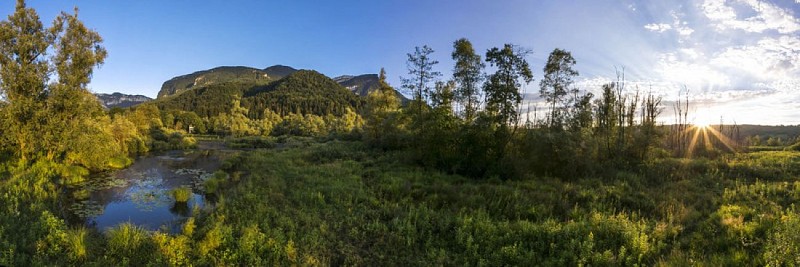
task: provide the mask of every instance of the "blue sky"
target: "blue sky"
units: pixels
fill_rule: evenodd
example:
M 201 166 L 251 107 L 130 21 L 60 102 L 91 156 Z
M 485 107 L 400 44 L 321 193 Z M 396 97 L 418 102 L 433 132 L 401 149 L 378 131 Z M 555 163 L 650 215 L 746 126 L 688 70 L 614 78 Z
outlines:
M 529 58 L 536 79 L 525 88 L 533 104 L 537 103 L 538 83 L 547 54 L 557 47 L 573 52 L 580 75 L 578 87 L 597 93 L 601 84 L 615 79 L 615 69 L 624 67 L 629 87 L 662 95 L 668 106 L 682 88 L 687 88 L 694 104 L 692 120 L 717 122 L 721 116 L 727 122 L 770 124 L 800 124 L 800 0 L 729 0 L 643 1 L 620 0 L 466 1 L 447 0 L 437 1 L 156 1 L 64 1 L 34 0 L 27 3 L 38 11 L 42 20 L 48 25 L 58 12 L 80 7 L 80 19 L 103 36 L 109 53 L 106 63 L 96 72 L 90 87 L 94 92 L 156 95 L 162 83 L 172 77 L 222 65 L 236 65 L 262 68 L 277 64 L 319 71 L 331 77 L 346 74 L 375 73 L 384 66 L 392 84 L 399 88 L 399 77 L 405 74 L 406 53 L 413 51 L 414 46 L 429 45 L 435 50 L 434 57 L 441 62 L 438 67 L 446 76 L 450 74 L 452 42 L 461 37 L 469 38 L 482 55 L 487 48 L 512 43 L 531 49 L 533 53 Z M 13 12 L 13 1 L 2 1 L 0 11 L 5 15 Z M 663 119 L 669 121 L 671 107 L 665 106 Z

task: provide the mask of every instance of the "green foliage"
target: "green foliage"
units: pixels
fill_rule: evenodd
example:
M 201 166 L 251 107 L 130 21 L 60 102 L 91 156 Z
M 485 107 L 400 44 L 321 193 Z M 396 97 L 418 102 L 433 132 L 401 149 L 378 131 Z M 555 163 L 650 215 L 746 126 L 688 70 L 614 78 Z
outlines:
M 400 117 L 400 101 L 396 96 L 393 89 L 386 81 L 386 76 L 385 72 L 382 68 L 379 78 L 379 88 L 368 95 L 366 104 L 365 115 L 366 123 L 364 127 L 366 141 L 374 145 L 386 148 L 395 148 L 399 147 L 398 135 L 400 135 L 403 124 Z
M 305 70 L 300 70 L 276 82 L 264 87 L 255 87 L 247 90 L 242 99 L 242 105 L 250 110 L 249 117 L 259 119 L 264 118 L 264 112 L 267 108 L 282 116 L 286 116 L 290 114 L 313 114 L 319 116 L 330 114 L 341 116 L 349 109 L 359 111 L 363 105 L 363 100 L 359 97 L 329 78 L 315 71 Z
M 464 38 L 455 41 L 453 45 L 454 50 L 451 55 L 452 59 L 456 61 L 453 71 L 453 79 L 457 85 L 455 92 L 455 99 L 462 107 L 462 114 L 460 114 L 465 121 L 472 122 L 476 115 L 479 107 L 481 92 L 480 83 L 483 79 L 482 72 L 484 65 L 481 61 L 481 57 L 475 51 L 470 41 Z
M 176 188 L 171 191 L 171 194 L 174 200 L 179 203 L 185 203 L 191 198 L 192 194 L 191 188 L 185 187 L 178 187 L 180 188 Z
M 0 262 L 7 265 L 37 265 L 46 263 L 62 265 L 237 265 L 342 265 L 473 265 L 490 264 L 523 265 L 534 261 L 543 266 L 586 265 L 678 265 L 689 262 L 706 265 L 784 265 L 796 261 L 797 213 L 791 205 L 800 201 L 800 183 L 794 173 L 769 175 L 770 180 L 757 180 L 761 171 L 746 173 L 747 168 L 792 168 L 797 152 L 755 153 L 720 159 L 666 159 L 650 163 L 640 172 L 617 172 L 599 177 L 566 179 L 538 177 L 524 180 L 475 180 L 411 166 L 404 151 L 371 150 L 365 143 L 338 141 L 312 143 L 309 138 L 285 137 L 275 142 L 286 144 L 283 148 L 242 152 L 227 159 L 224 169 L 245 174 L 238 183 L 228 183 L 233 175 L 220 171 L 209 178 L 219 199 L 214 210 L 199 211 L 184 223 L 180 234 L 151 233 L 130 224 L 119 225 L 96 237 L 90 229 L 72 228 L 48 210 L 54 207 L 58 191 L 50 181 L 61 176 L 55 163 L 38 162 L 29 168 L 9 167 L 14 176 L 0 184 L 0 201 L 6 204 L 0 211 Z M 761 163 L 749 165 L 745 161 Z
M 417 105 L 418 111 L 426 103 L 432 92 L 431 83 L 437 81 L 438 77 L 441 76 L 441 73 L 432 69 L 439 62 L 429 56 L 435 51 L 426 45 L 420 47 L 415 47 L 414 53 L 408 53 L 407 56 L 408 75 L 411 77 L 406 78 L 402 78 L 402 87 L 406 89 L 406 92 L 413 96 L 413 105 Z
M 578 76 L 578 72 L 572 68 L 576 63 L 570 52 L 556 48 L 550 54 L 543 70 L 544 76 L 540 83 L 540 96 L 543 97 L 550 106 L 550 114 L 548 120 L 548 126 L 554 128 L 561 128 L 565 122 L 565 113 L 562 107 L 569 106 L 566 97 L 576 89 L 571 88 L 573 82 L 573 78 Z
M 209 194 L 213 194 L 217 193 L 220 188 L 228 179 L 228 174 L 223 171 L 216 171 L 211 177 L 204 181 L 203 185 L 205 193 Z
M 186 75 L 173 78 L 163 84 L 161 89 L 158 94 L 159 99 L 182 94 L 197 89 L 216 85 L 222 83 L 259 84 L 265 84 L 282 77 L 281 75 L 276 76 L 270 74 L 268 70 L 263 70 L 245 67 L 218 67 L 210 70 L 200 71 Z M 220 103 L 228 103 L 229 101 Z
M 147 262 L 153 260 L 152 256 L 155 249 L 151 235 L 148 231 L 130 223 L 124 223 L 110 229 L 106 232 L 107 244 L 107 256 L 111 258 L 115 262 L 125 265 L 129 265 L 140 266 Z
M 192 112 L 201 117 L 210 118 L 230 111 L 234 100 L 240 99 L 244 92 L 250 88 L 258 85 L 257 84 L 233 82 L 226 82 L 224 83 L 214 84 L 186 91 L 180 94 L 166 98 L 155 100 L 154 104 L 160 109 L 168 111 L 183 111 Z M 246 105 L 245 108 L 252 108 Z
M 792 145 L 786 147 L 785 150 L 792 151 L 800 151 L 800 141 Z
M 274 137 L 263 137 L 257 136 L 259 137 L 250 137 L 232 138 L 228 138 L 225 140 L 226 146 L 236 149 L 247 148 L 272 148 L 276 146 Z
M 530 52 L 519 47 L 506 43 L 502 49 L 496 47 L 488 50 L 486 54 L 486 60 L 492 66 L 497 68 L 496 72 L 488 77 L 483 89 L 486 94 L 486 107 L 487 113 L 495 119 L 496 123 L 500 124 L 504 129 L 509 126 L 514 127 L 519 123 L 519 115 L 517 110 L 522 99 L 520 91 L 522 86 L 520 79 L 526 84 L 533 80 L 533 75 L 525 58 Z
M 764 260 L 767 266 L 789 266 L 800 263 L 800 247 L 797 246 L 800 244 L 800 234 L 797 230 L 800 226 L 800 215 L 793 209 L 787 210 L 781 216 L 775 230 L 770 233 L 764 249 Z

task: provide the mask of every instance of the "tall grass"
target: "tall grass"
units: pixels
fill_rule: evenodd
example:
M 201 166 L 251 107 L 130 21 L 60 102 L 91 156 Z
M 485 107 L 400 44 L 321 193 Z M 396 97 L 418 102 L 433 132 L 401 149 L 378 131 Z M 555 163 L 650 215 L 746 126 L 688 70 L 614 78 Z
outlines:
M 114 258 L 118 262 L 124 265 L 142 265 L 152 259 L 154 249 L 151 238 L 151 234 L 147 230 L 130 223 L 124 223 L 110 229 L 106 232 L 107 246 L 107 251 L 108 255 Z
M 279 265 L 403 265 L 521 265 L 562 266 L 585 265 L 679 265 L 694 264 L 716 266 L 739 265 L 789 265 L 796 262 L 798 236 L 795 230 L 799 216 L 794 205 L 800 201 L 800 153 L 789 151 L 766 151 L 708 159 L 666 159 L 653 161 L 631 171 L 612 172 L 596 177 L 532 177 L 528 180 L 475 180 L 422 168 L 410 163 L 403 151 L 373 151 L 358 142 L 327 141 L 273 149 L 243 152 L 225 163 L 225 171 L 216 172 L 205 184 L 205 191 L 220 197 L 213 210 L 194 211 L 178 235 L 147 231 L 131 224 L 122 224 L 98 236 L 90 229 L 72 228 L 48 210 L 54 209 L 57 189 L 48 185 L 60 175 L 44 162 L 27 169 L 11 170 L 15 175 L 0 185 L 0 199 L 5 205 L 0 214 L 0 265 L 13 265 L 225 265 L 272 266 Z M 240 175 L 237 183 L 228 172 Z M 33 222 L 22 227 L 18 221 Z
M 171 194 L 174 200 L 178 203 L 187 203 L 190 198 L 191 198 L 192 194 L 191 188 L 185 187 L 178 187 L 180 188 L 176 188 L 171 191 Z

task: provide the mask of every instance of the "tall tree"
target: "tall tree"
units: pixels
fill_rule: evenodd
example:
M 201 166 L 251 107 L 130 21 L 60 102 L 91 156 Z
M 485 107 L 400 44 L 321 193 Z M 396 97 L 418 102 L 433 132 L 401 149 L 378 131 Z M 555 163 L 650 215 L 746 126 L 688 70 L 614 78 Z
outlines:
M 94 95 L 90 93 L 87 87 L 93 73 L 94 68 L 102 64 L 107 55 L 107 51 L 101 46 L 102 39 L 98 33 L 88 29 L 78 18 L 78 12 L 77 7 L 72 15 L 62 12 L 52 27 L 63 34 L 58 35 L 53 46 L 55 54 L 51 61 L 54 66 L 58 79 L 57 83 L 50 84 L 46 104 L 48 138 L 44 138 L 45 144 L 48 149 L 48 159 L 57 159 L 74 148 L 67 140 L 75 140 L 74 136 L 82 135 L 89 125 L 102 126 L 98 124 L 90 124 L 84 120 L 96 120 L 105 113 Z
M 570 52 L 556 48 L 550 54 L 543 70 L 544 77 L 540 82 L 540 96 L 544 98 L 550 105 L 551 112 L 549 118 L 549 127 L 561 127 L 563 122 L 563 112 L 561 112 L 562 106 L 567 106 L 567 101 L 566 96 L 571 92 L 570 88 L 573 82 L 573 77 L 578 76 L 578 72 L 572 68 L 576 63 Z
M 522 99 L 520 92 L 522 84 L 521 82 L 530 83 L 533 79 L 533 75 L 525 58 L 530 52 L 517 46 L 510 44 L 505 44 L 502 49 L 496 47 L 489 50 L 486 55 L 486 60 L 492 66 L 497 68 L 496 72 L 490 75 L 487 82 L 484 86 L 484 90 L 486 94 L 486 110 L 502 127 L 513 126 L 515 127 L 519 121 L 519 116 L 518 107 Z
M 484 65 L 481 60 L 480 55 L 476 54 L 470 41 L 465 38 L 458 39 L 453 43 L 454 50 L 451 55 L 455 63 L 453 71 L 453 78 L 457 86 L 455 89 L 455 100 L 462 106 L 463 110 L 461 115 L 467 123 L 474 121 L 479 105 L 479 98 L 481 94 L 480 82 L 483 80 L 482 71 Z
M 379 77 L 379 86 L 378 90 L 370 92 L 368 96 L 365 110 L 366 124 L 364 125 L 367 138 L 372 142 L 381 144 L 385 142 L 385 135 L 391 134 L 396 126 L 392 121 L 394 114 L 396 114 L 400 106 L 400 101 L 395 93 L 395 91 L 386 81 L 386 74 L 382 67 Z
M 426 45 L 422 47 L 415 47 L 415 52 L 407 54 L 408 58 L 407 63 L 409 78 L 401 77 L 402 83 L 402 87 L 406 89 L 408 93 L 412 93 L 414 102 L 418 109 L 418 113 L 420 113 L 423 104 L 426 103 L 432 91 L 431 83 L 435 82 L 441 75 L 441 73 L 432 69 L 438 62 L 429 56 L 435 51 Z
M 50 72 L 50 66 L 46 56 L 47 51 L 56 38 L 57 29 L 53 28 L 45 29 L 35 10 L 26 7 L 24 1 L 17 0 L 15 12 L 5 21 L 0 22 L 0 87 L 8 102 L 5 112 L 7 112 L 7 133 L 21 160 L 26 161 L 37 151 L 41 148 L 37 137 L 30 133 L 39 132 L 42 124 L 37 119 L 37 112 L 43 108 L 43 101 L 46 97 L 46 87 Z
M 78 164 L 94 169 L 104 168 L 105 162 L 116 153 L 124 150 L 114 145 L 112 133 L 108 130 L 111 123 L 94 97 L 87 89 L 94 68 L 102 64 L 107 54 L 101 45 L 102 39 L 98 33 L 86 28 L 78 18 L 77 9 L 74 14 L 61 13 L 50 28 L 44 28 L 35 10 L 26 7 L 24 1 L 18 0 L 15 11 L 6 21 L 0 22 L 0 89 L 6 97 L 7 105 L 4 109 L 10 142 L 23 162 L 27 162 L 40 154 L 48 159 L 71 164 Z M 51 83 L 49 77 L 56 73 L 57 80 Z

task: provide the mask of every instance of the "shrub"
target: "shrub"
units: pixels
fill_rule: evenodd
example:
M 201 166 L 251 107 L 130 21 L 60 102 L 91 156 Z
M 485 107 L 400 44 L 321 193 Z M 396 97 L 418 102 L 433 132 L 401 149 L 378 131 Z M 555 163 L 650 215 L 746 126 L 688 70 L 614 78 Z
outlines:
M 227 181 L 228 175 L 228 174 L 223 171 L 217 171 L 207 180 L 204 183 L 205 192 L 209 194 L 213 194 L 216 193 L 222 183 L 224 183 L 226 179 Z
M 71 260 L 76 261 L 81 261 L 87 258 L 87 238 L 88 232 L 86 228 L 81 227 L 74 230 L 68 231 L 66 237 L 67 242 Z
M 800 151 L 800 142 L 798 142 L 794 144 L 785 148 L 785 150 L 790 151 Z
M 191 198 L 192 192 L 190 188 L 186 187 L 182 187 L 174 189 L 170 192 L 176 202 L 182 203 L 186 203 Z
M 111 257 L 116 258 L 121 262 L 133 265 L 142 265 L 152 259 L 152 248 L 148 231 L 131 223 L 123 223 L 109 230 L 106 234 L 108 243 L 107 246 L 107 251 Z

